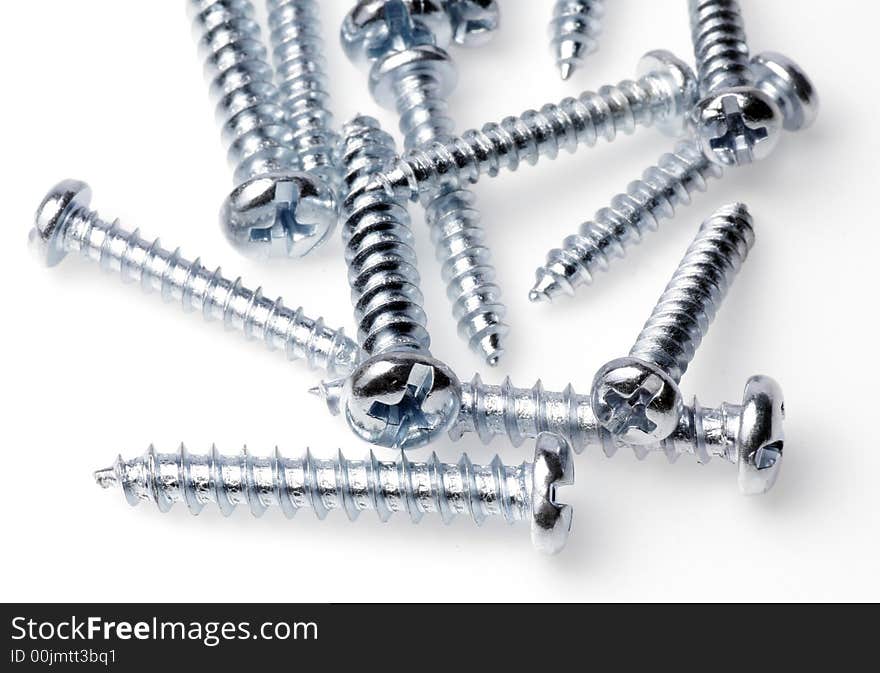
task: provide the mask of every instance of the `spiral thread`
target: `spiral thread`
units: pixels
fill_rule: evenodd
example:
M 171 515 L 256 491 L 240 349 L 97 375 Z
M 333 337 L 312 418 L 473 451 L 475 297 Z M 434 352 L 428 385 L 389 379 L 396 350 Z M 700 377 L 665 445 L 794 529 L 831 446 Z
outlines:
M 287 125 L 292 129 L 292 146 L 298 156 L 302 169 L 315 175 L 335 189 L 339 186 L 339 174 L 335 154 L 338 139 L 332 128 L 332 114 L 329 108 L 329 97 L 317 0 L 267 0 L 268 22 L 279 91 L 279 104 L 285 109 Z
M 415 524 L 426 514 L 439 514 L 446 524 L 459 515 L 469 515 L 478 526 L 488 517 L 497 516 L 510 523 L 528 518 L 531 512 L 532 464 L 525 462 L 517 466 L 505 466 L 497 455 L 488 465 L 474 465 L 464 453 L 457 463 L 441 463 L 434 453 L 426 462 L 410 462 L 404 454 L 395 461 L 379 461 L 372 451 L 365 460 L 347 460 L 340 451 L 335 459 L 317 459 L 308 451 L 299 458 L 284 458 L 277 449 L 271 457 L 254 457 L 245 449 L 237 455 L 220 455 L 215 446 L 209 454 L 190 454 L 182 443 L 177 453 L 157 453 L 152 446 L 140 457 L 125 462 L 120 455 L 112 467 L 95 472 L 95 479 L 104 489 L 119 485 L 131 506 L 143 501 L 155 502 L 161 512 L 168 512 L 175 502 L 184 502 L 192 514 L 197 515 L 207 503 L 215 503 L 226 517 L 239 505 L 247 505 L 253 515 L 259 517 L 270 507 L 278 507 L 290 519 L 301 509 L 310 509 L 322 520 L 331 510 L 343 509 L 352 522 L 365 510 L 374 510 L 383 522 L 398 512 L 407 513 Z
M 630 183 L 626 192 L 613 197 L 610 206 L 598 211 L 593 220 L 583 223 L 578 234 L 565 238 L 562 248 L 550 250 L 545 265 L 536 271 L 536 282 L 530 294 L 531 301 L 550 301 L 563 294 L 572 296 L 579 287 L 590 284 L 598 270 L 607 270 L 612 259 L 624 257 L 628 247 L 640 242 L 646 232 L 655 231 L 662 220 L 673 217 L 677 206 L 690 204 L 694 192 L 706 191 L 709 178 L 722 176 L 724 170 L 704 155 L 694 141 L 679 143 L 674 152 L 663 155 L 656 164 L 645 171 L 641 179 Z
M 497 365 L 504 351 L 504 340 L 510 329 L 504 321 L 507 310 L 501 300 L 502 290 L 495 282 L 496 274 L 491 258 L 491 251 L 487 246 L 479 212 L 473 207 L 476 197 L 470 190 L 452 189 L 442 191 L 427 207 L 426 218 L 435 247 L 436 256 L 441 265 L 442 276 L 447 286 L 447 295 L 452 304 L 453 315 L 457 322 L 459 335 L 468 342 L 469 348 L 491 366 Z
M 409 216 L 405 207 L 383 190 L 367 187 L 373 175 L 387 167 L 396 154 L 393 138 L 381 129 L 378 122 L 371 117 L 359 116 L 344 126 L 340 154 L 344 170 L 343 181 L 347 195 L 343 204 L 345 257 L 348 268 L 359 341 L 369 355 L 409 349 L 427 352 L 430 346 L 413 238 Z
M 630 351 L 630 356 L 656 364 L 678 383 L 685 372 L 736 275 L 754 243 L 755 237 L 750 213 L 744 204 L 738 203 L 722 207 L 703 223 Z
M 293 148 L 293 135 L 287 124 L 284 110 L 279 103 L 279 93 L 274 81 L 274 72 L 267 60 L 268 56 L 259 25 L 254 18 L 254 8 L 250 0 L 189 0 L 189 7 L 193 16 L 193 25 L 205 63 L 205 71 L 210 80 L 210 88 L 217 105 L 216 114 L 222 125 L 222 135 L 227 145 L 230 163 L 235 167 L 234 177 L 237 184 L 254 177 L 275 172 L 289 172 L 299 168 L 299 159 Z
M 466 434 L 475 432 L 483 443 L 487 444 L 496 436 L 504 436 L 514 446 L 520 446 L 525 439 L 537 437 L 541 432 L 550 432 L 564 437 L 578 454 L 590 446 L 599 446 L 609 458 L 621 447 L 630 447 L 639 460 L 654 452 L 663 453 L 671 463 L 684 454 L 693 455 L 701 463 L 708 463 L 714 456 L 736 463 L 736 442 L 738 438 L 741 406 L 724 403 L 716 408 L 702 408 L 695 397 L 692 406 L 685 406 L 676 429 L 669 437 L 655 444 L 643 445 L 629 445 L 602 427 L 593 414 L 589 395 L 577 394 L 570 384 L 561 392 L 546 391 L 540 380 L 531 388 L 516 388 L 507 377 L 500 385 L 485 385 L 477 374 L 470 382 L 463 384 L 462 403 L 456 422 L 449 434 L 452 439 L 458 441 Z
M 754 78 L 749 63 L 749 54 L 740 7 L 737 0 L 689 0 L 692 39 L 697 66 L 701 95 L 706 96 L 722 92 L 733 87 L 754 86 Z
M 405 71 L 393 75 L 393 86 L 400 130 L 404 137 L 404 145 L 407 150 L 419 148 L 429 143 L 445 140 L 453 135 L 454 123 L 449 114 L 447 100 L 440 94 L 443 90 L 443 76 L 438 72 L 439 63 L 435 61 L 426 62 L 413 72 Z M 449 53 L 443 52 L 447 57 Z
M 597 50 L 599 37 L 602 28 L 601 21 L 604 14 L 604 0 L 557 0 L 554 6 L 553 17 L 549 27 L 552 51 L 563 80 L 568 80 L 575 70 L 582 65 L 585 57 Z
M 159 238 L 152 241 L 141 238 L 138 230 L 126 231 L 119 226 L 118 221 L 111 223 L 101 220 L 96 212 L 79 207 L 69 214 L 64 224 L 60 243 L 65 252 L 75 252 L 98 263 L 103 269 L 119 273 L 123 280 L 136 282 L 146 291 L 158 291 L 166 301 L 178 301 L 185 310 L 199 310 L 206 320 L 220 320 L 229 329 L 240 330 L 248 339 L 261 339 L 270 350 L 282 349 L 289 360 L 304 359 L 310 367 L 323 369 L 336 378 L 348 375 L 360 361 L 360 349 L 356 343 L 344 335 L 343 331 L 326 327 L 322 318 L 314 319 L 305 316 L 301 308 L 293 310 L 285 306 L 281 298 L 271 300 L 264 297 L 261 288 L 254 290 L 244 287 L 240 277 L 234 280 L 224 277 L 220 268 L 213 271 L 202 265 L 199 259 L 188 261 L 181 256 L 179 249 L 171 251 L 160 246 Z
M 454 181 L 476 183 L 482 175 L 497 176 L 501 170 L 517 171 L 522 161 L 534 166 L 541 157 L 555 159 L 562 150 L 573 152 L 580 146 L 593 147 L 601 137 L 610 142 L 620 133 L 631 134 L 640 126 L 647 127 L 671 120 L 679 108 L 677 102 L 684 94 L 679 88 L 670 86 L 669 79 L 660 73 L 651 73 L 635 81 L 627 80 L 600 88 L 598 92 L 584 92 L 576 98 L 569 97 L 556 104 L 545 104 L 539 111 L 528 110 L 517 116 L 510 116 L 497 123 L 486 123 L 481 130 L 472 129 L 455 138 L 448 138 L 432 142 L 423 148 L 408 153 L 377 179 L 387 189 L 402 198 L 417 198 L 418 194 L 433 192 Z

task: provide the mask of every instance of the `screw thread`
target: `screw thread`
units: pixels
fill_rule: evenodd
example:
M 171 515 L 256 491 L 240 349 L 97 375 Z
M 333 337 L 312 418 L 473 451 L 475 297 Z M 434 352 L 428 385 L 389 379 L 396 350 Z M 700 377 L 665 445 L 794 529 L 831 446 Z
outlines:
M 224 140 L 227 144 L 230 163 L 235 166 L 234 179 L 238 184 L 256 176 L 276 172 L 288 172 L 299 168 L 299 160 L 291 145 L 292 133 L 286 123 L 284 111 L 278 103 L 279 93 L 274 81 L 274 72 L 267 60 L 267 51 L 263 42 L 259 25 L 254 19 L 254 8 L 250 0 L 190 0 L 189 7 L 193 15 L 193 27 L 198 39 L 199 47 L 205 58 L 205 70 L 211 82 L 211 92 L 217 103 L 216 114 L 222 125 Z
M 575 70 L 582 65 L 585 57 L 598 49 L 598 39 L 602 29 L 601 20 L 604 14 L 604 0 L 557 0 L 554 7 L 553 18 L 549 26 L 551 41 L 551 47 L 563 80 L 567 80 Z
M 442 75 L 438 72 L 439 62 L 424 62 L 416 71 L 406 71 L 394 75 L 393 84 L 395 103 L 399 117 L 400 130 L 404 137 L 404 145 L 407 150 L 419 148 L 427 144 L 450 138 L 454 131 L 454 122 L 448 113 L 448 104 L 442 93 L 444 88 Z M 448 55 L 444 50 L 443 54 L 449 59 Z
M 745 204 L 736 203 L 722 207 L 703 223 L 630 351 L 630 356 L 656 364 L 678 383 L 685 372 L 736 275 L 754 243 L 755 238 L 751 217 Z
M 675 431 L 667 438 L 657 443 L 645 445 L 629 445 L 603 428 L 593 414 L 589 395 L 577 394 L 570 384 L 561 392 L 546 391 L 540 380 L 531 388 L 516 388 L 507 377 L 501 385 L 486 385 L 476 374 L 471 382 L 462 384 L 462 405 L 455 424 L 450 431 L 450 437 L 457 442 L 467 433 L 476 433 L 483 443 L 489 443 L 496 435 L 504 436 L 513 446 L 520 446 L 525 439 L 536 437 L 544 431 L 563 436 L 578 454 L 589 446 L 600 446 L 607 457 L 612 457 L 620 447 L 630 447 L 638 459 L 643 459 L 651 452 L 661 452 L 673 463 L 681 454 L 693 455 L 701 463 L 708 463 L 714 456 L 736 463 L 736 447 L 742 406 L 725 403 L 716 408 L 703 408 L 695 397 L 692 406 L 685 406 Z
M 360 341 L 365 351 L 371 355 L 392 351 L 410 349 L 428 351 L 431 341 L 427 328 L 410 220 L 407 209 L 383 190 L 366 188 L 372 176 L 386 167 L 396 154 L 393 138 L 381 129 L 376 119 L 359 116 L 344 126 L 340 152 L 344 173 L 343 180 L 348 195 L 343 203 L 345 255 Z
M 636 81 L 624 80 L 614 86 L 604 86 L 597 92 L 583 92 L 578 98 L 566 98 L 559 103 L 544 105 L 539 111 L 528 110 L 518 116 L 510 116 L 497 123 L 486 123 L 480 130 L 472 129 L 455 138 L 444 139 L 408 153 L 376 179 L 386 188 L 402 198 L 416 198 L 419 193 L 433 192 L 452 181 L 476 183 L 482 175 L 497 176 L 501 170 L 516 171 L 523 161 L 533 166 L 542 156 L 554 160 L 561 150 L 573 152 L 580 146 L 593 147 L 601 137 L 610 142 L 620 133 L 632 134 L 638 126 L 650 126 L 668 119 L 676 108 L 676 98 L 681 93 L 672 89 L 662 76 L 649 74 Z
M 318 4 L 315 0 L 267 0 L 268 22 L 280 96 L 279 102 L 286 112 L 286 121 L 292 132 L 292 146 L 298 155 L 302 169 L 315 174 L 326 183 L 337 189 L 339 178 L 334 152 L 339 139 L 332 129 L 332 113 L 330 112 Z
M 336 459 L 317 459 L 308 451 L 299 458 L 284 458 L 277 449 L 271 457 L 254 457 L 245 449 L 237 455 L 220 455 L 215 446 L 209 454 L 190 454 L 182 444 L 176 453 L 157 453 L 152 446 L 140 457 L 125 462 L 120 455 L 111 467 L 94 472 L 97 483 L 105 489 L 119 484 L 131 506 L 143 501 L 153 502 L 165 513 L 177 502 L 184 502 L 192 514 L 198 514 L 206 504 L 214 502 L 227 517 L 239 505 L 247 505 L 253 516 L 260 516 L 270 507 L 279 507 L 289 519 L 300 509 L 310 509 L 322 520 L 329 511 L 342 509 L 353 522 L 363 510 L 374 510 L 383 522 L 395 512 L 405 512 L 417 524 L 424 514 L 439 514 L 447 524 L 458 515 L 469 515 L 477 525 L 492 515 L 502 517 L 509 523 L 529 518 L 531 510 L 531 491 L 533 464 L 526 462 L 516 466 L 505 466 L 497 455 L 488 465 L 474 465 L 464 453 L 457 463 L 441 463 L 434 452 L 426 462 L 410 462 L 405 455 L 394 461 L 379 461 L 372 450 L 366 460 L 347 460 L 340 451 Z
M 530 294 L 531 301 L 551 300 L 563 294 L 573 295 L 577 288 L 591 283 L 596 272 L 607 269 L 612 259 L 624 257 L 628 247 L 639 242 L 646 232 L 656 230 L 661 220 L 673 217 L 677 206 L 690 204 L 693 193 L 706 190 L 709 177 L 721 177 L 723 169 L 703 155 L 695 141 L 679 143 L 674 152 L 662 155 L 657 164 L 644 171 L 642 178 L 631 183 L 626 192 L 613 197 L 610 206 L 598 211 L 593 220 L 581 224 L 578 234 L 565 238 L 562 248 L 550 250 L 545 265 L 536 271 L 536 282 Z
M 160 246 L 159 238 L 152 241 L 141 238 L 138 231 L 125 231 L 116 221 L 109 223 L 100 219 L 95 211 L 81 208 L 72 211 L 65 222 L 59 244 L 65 252 L 75 252 L 98 263 L 103 269 L 119 273 L 123 280 L 136 282 L 146 291 L 158 291 L 166 301 L 177 301 L 186 310 L 199 310 L 206 320 L 219 319 L 227 328 L 239 331 L 249 338 L 259 338 L 272 350 L 282 348 L 289 360 L 305 359 L 309 366 L 325 369 L 333 376 L 345 376 L 354 369 L 360 359 L 360 351 L 356 343 L 346 337 L 342 331 L 326 327 L 322 318 L 314 319 L 305 316 L 301 308 L 292 310 L 284 305 L 282 299 L 270 300 L 263 296 L 262 289 L 251 290 L 243 286 L 240 278 L 233 280 L 223 276 L 220 268 L 211 271 L 198 260 L 190 261 L 183 258 L 179 249 L 171 251 Z
M 733 87 L 754 86 L 754 78 L 749 62 L 749 54 L 740 7 L 737 0 L 689 0 L 692 38 L 697 66 L 701 95 L 708 96 Z
M 460 336 L 467 341 L 471 350 L 481 356 L 491 366 L 497 365 L 504 351 L 504 339 L 510 330 L 504 320 L 507 310 L 501 300 L 502 290 L 495 281 L 496 273 L 491 257 L 491 251 L 487 246 L 479 212 L 474 208 L 475 196 L 470 190 L 450 189 L 442 192 L 427 207 L 426 218 L 447 288 L 447 296 L 451 301 Z

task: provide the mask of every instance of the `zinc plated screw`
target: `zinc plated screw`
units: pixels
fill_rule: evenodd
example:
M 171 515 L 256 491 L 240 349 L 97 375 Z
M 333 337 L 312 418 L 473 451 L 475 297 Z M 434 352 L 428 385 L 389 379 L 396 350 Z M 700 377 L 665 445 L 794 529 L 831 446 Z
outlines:
M 551 250 L 547 255 L 545 264 L 536 271 L 536 281 L 528 297 L 534 302 L 550 301 L 562 295 L 573 296 L 578 288 L 591 284 L 598 270 L 607 270 L 613 258 L 623 258 L 630 246 L 640 242 L 645 234 L 658 228 L 660 221 L 673 217 L 678 206 L 690 204 L 694 192 L 706 190 L 709 177 L 722 177 L 723 169 L 704 154 L 694 139 L 679 144 L 672 153 L 664 154 L 655 165 L 644 171 L 641 179 L 630 183 L 625 193 L 614 196 L 609 206 L 598 211 L 592 220 L 581 224 L 579 232 L 566 238 L 561 248 Z M 817 114 L 819 102 L 816 92 L 803 70 L 786 56 L 772 52 L 766 52 L 751 59 L 758 85 L 784 112 L 786 130 L 795 131 L 809 127 Z
M 220 319 L 228 329 L 240 330 L 247 338 L 260 338 L 271 350 L 282 349 L 289 360 L 304 359 L 312 367 L 320 367 L 333 376 L 347 376 L 360 360 L 360 347 L 340 331 L 325 327 L 323 320 L 305 317 L 301 308 L 295 310 L 285 307 L 281 299 L 270 300 L 263 296 L 261 289 L 252 290 L 243 286 L 240 279 L 232 280 L 223 276 L 219 268 L 212 272 L 198 260 L 189 261 L 181 257 L 179 249 L 172 251 L 161 247 L 158 239 L 151 242 L 140 237 L 138 231 L 125 231 L 118 223 L 102 220 L 95 211 L 89 209 L 91 190 L 85 183 L 67 179 L 50 190 L 37 211 L 30 241 L 48 266 L 55 266 L 71 251 L 96 262 L 105 270 L 118 272 L 123 279 L 138 282 L 145 291 L 157 290 L 165 300 L 179 302 L 185 310 L 199 310 L 207 320 Z
M 667 50 L 656 50 L 645 53 L 638 65 L 638 78 L 601 87 L 597 92 L 584 91 L 576 98 L 567 98 L 556 104 L 545 104 L 539 111 L 531 110 L 483 125 L 480 130 L 471 129 L 459 136 L 408 153 L 376 179 L 401 198 L 417 199 L 419 195 L 434 191 L 450 181 L 476 183 L 482 175 L 496 176 L 503 170 L 516 171 L 523 162 L 534 166 L 542 156 L 554 160 L 562 150 L 572 153 L 580 146 L 593 147 L 601 137 L 610 142 L 620 133 L 631 134 L 639 127 L 655 126 L 670 136 L 678 137 L 684 132 L 686 117 L 697 97 L 696 79 L 690 68 Z
M 737 0 L 689 0 L 691 31 L 699 78 L 701 99 L 692 112 L 693 127 L 702 150 L 711 160 L 726 166 L 747 164 L 764 158 L 770 154 L 781 136 L 783 114 L 772 99 L 755 86 L 755 75 L 749 63 L 749 53 L 740 8 Z
M 234 177 L 236 185 L 221 207 L 220 221 L 224 234 L 235 249 L 246 256 L 263 259 L 271 257 L 302 257 L 325 240 L 336 225 L 337 203 L 332 189 L 315 176 L 302 172 L 293 132 L 288 124 L 262 38 L 258 23 L 253 19 L 254 9 L 250 0 L 189 0 L 194 32 L 205 59 L 205 71 L 211 81 L 210 89 L 217 102 L 216 114 L 222 125 L 222 135 L 229 148 L 229 160 L 236 166 Z
M 120 455 L 111 467 L 94 472 L 95 480 L 104 489 L 119 485 L 131 506 L 143 501 L 155 502 L 161 512 L 168 512 L 175 502 L 184 502 L 195 516 L 210 502 L 215 502 L 224 516 L 230 515 L 237 505 L 247 505 L 254 516 L 260 517 L 269 507 L 276 506 L 290 519 L 301 509 L 310 509 L 322 520 L 329 511 L 342 509 L 352 522 L 365 510 L 374 510 L 384 523 L 395 512 L 406 512 L 415 524 L 426 514 L 439 514 L 447 525 L 458 515 L 469 515 L 478 526 L 490 516 L 501 516 L 506 522 L 529 521 L 533 545 L 541 552 L 553 554 L 563 550 L 572 522 L 572 507 L 556 501 L 556 487 L 574 483 L 574 469 L 567 443 L 561 438 L 545 433 L 537 438 L 534 461 L 514 466 L 505 466 L 497 455 L 488 465 L 474 465 L 464 453 L 457 463 L 441 463 L 434 453 L 426 462 L 410 462 L 403 453 L 394 461 L 379 461 L 371 450 L 367 460 L 347 460 L 340 451 L 336 459 L 317 459 L 308 451 L 299 458 L 284 458 L 277 449 L 272 457 L 252 457 L 246 449 L 237 455 L 220 455 L 215 446 L 209 454 L 191 455 L 182 444 L 177 453 L 157 453 L 151 445 L 143 456 L 126 461 Z
M 752 218 L 745 204 L 737 203 L 722 207 L 704 221 L 636 340 L 627 357 L 612 360 L 599 369 L 593 381 L 591 399 L 595 416 L 606 430 L 633 445 L 653 444 L 675 432 L 683 404 L 679 383 L 708 329 L 730 286 L 754 243 Z
M 455 86 L 457 75 L 450 55 L 444 48 L 451 40 L 450 18 L 440 3 L 428 0 L 418 3 L 389 0 L 383 3 L 361 0 L 347 16 L 341 32 L 343 47 L 353 62 L 371 65 L 370 90 L 375 100 L 384 107 L 398 112 L 407 150 L 432 142 L 448 140 L 455 126 L 448 112 L 446 98 Z M 497 365 L 504 352 L 504 340 L 510 329 L 504 321 L 506 312 L 479 214 L 474 205 L 476 198 L 472 193 L 453 184 L 444 184 L 426 196 L 426 218 L 459 333 L 473 352 L 491 366 Z
M 336 191 L 339 184 L 339 173 L 335 155 L 338 139 L 332 128 L 332 114 L 330 110 L 318 2 L 314 0 L 266 0 L 276 79 L 280 93 L 279 103 L 285 111 L 285 121 L 292 131 L 292 145 L 298 156 L 301 169 L 316 176 Z
M 452 371 L 431 355 L 409 215 L 403 206 L 382 189 L 367 189 L 366 185 L 376 171 L 382 170 L 395 155 L 394 141 L 372 118 L 359 116 L 344 126 L 340 153 L 344 170 L 344 184 L 347 194 L 342 206 L 344 218 L 343 235 L 359 341 L 369 357 L 345 382 L 337 381 L 344 389 L 342 404 L 330 406 L 335 414 L 343 407 L 349 427 L 363 440 L 382 446 L 404 449 L 425 445 L 447 430 L 454 419 L 460 403 L 460 384 Z
M 646 445 L 631 445 L 604 429 L 593 413 L 590 395 L 578 395 L 570 384 L 562 392 L 546 391 L 539 380 L 532 388 L 517 388 L 507 379 L 500 385 L 485 385 L 477 374 L 469 383 L 463 383 L 462 407 L 449 436 L 456 441 L 469 433 L 476 433 L 486 445 L 496 436 L 504 436 L 515 446 L 546 431 L 565 438 L 577 454 L 589 446 L 599 446 L 607 457 L 613 457 L 619 448 L 630 448 L 640 461 L 651 453 L 663 453 L 672 464 L 682 455 L 691 455 L 703 465 L 715 457 L 738 466 L 738 486 L 743 495 L 757 495 L 768 491 L 775 483 L 782 464 L 784 440 L 784 403 L 781 387 L 770 377 L 753 375 L 746 383 L 741 404 L 724 403 L 714 408 L 702 407 L 695 397 L 691 406 L 684 406 L 674 433 L 658 442 Z
M 602 27 L 601 23 L 605 8 L 605 0 L 556 0 L 554 7 L 553 18 L 549 26 L 553 54 L 562 79 L 567 81 L 575 70 L 582 65 L 584 58 L 597 50 L 599 37 Z

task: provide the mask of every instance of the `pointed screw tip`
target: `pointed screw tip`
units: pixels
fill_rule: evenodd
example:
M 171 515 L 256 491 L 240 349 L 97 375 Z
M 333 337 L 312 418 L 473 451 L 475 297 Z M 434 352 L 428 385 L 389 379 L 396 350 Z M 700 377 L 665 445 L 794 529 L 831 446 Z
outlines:
M 118 483 L 115 470 L 112 466 L 104 469 L 97 470 L 92 474 L 97 485 L 104 489 L 110 488 Z
M 559 62 L 559 68 L 560 76 L 563 81 L 568 81 L 575 70 L 574 65 L 570 62 Z

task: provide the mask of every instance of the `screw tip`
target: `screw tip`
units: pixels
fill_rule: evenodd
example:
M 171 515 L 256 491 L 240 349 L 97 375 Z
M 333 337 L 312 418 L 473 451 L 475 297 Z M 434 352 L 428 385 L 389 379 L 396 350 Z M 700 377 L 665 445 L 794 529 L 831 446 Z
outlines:
M 116 485 L 118 481 L 115 468 L 113 467 L 109 467 L 94 471 L 93 476 L 97 485 L 104 489 L 108 489 Z
M 565 61 L 558 64 L 560 76 L 563 81 L 569 80 L 575 70 L 574 64 L 569 61 Z

